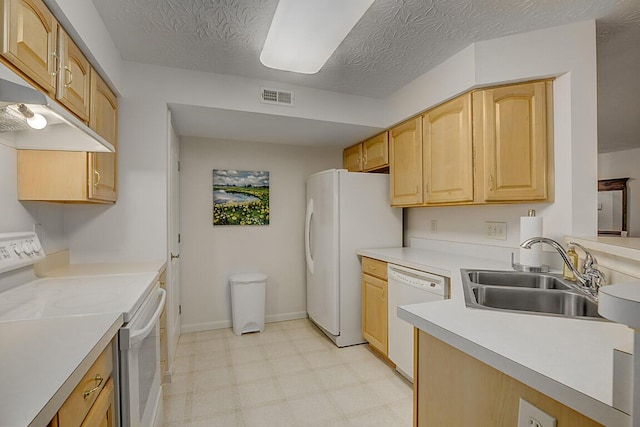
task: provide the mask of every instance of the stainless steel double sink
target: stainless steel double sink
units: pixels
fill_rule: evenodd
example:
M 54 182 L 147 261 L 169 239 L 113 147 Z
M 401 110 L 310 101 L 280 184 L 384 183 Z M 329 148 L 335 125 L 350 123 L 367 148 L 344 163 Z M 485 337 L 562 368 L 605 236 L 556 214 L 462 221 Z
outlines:
M 511 271 L 461 269 L 465 302 L 467 307 L 494 310 L 596 320 L 606 320 L 597 313 L 597 299 L 581 291 L 578 284 L 565 280 L 559 275 L 548 273 L 534 273 Z

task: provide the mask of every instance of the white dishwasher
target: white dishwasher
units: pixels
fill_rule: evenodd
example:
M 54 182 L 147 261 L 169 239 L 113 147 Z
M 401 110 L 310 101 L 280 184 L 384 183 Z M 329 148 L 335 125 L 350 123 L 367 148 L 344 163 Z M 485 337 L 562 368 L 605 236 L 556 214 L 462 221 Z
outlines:
M 444 277 L 388 263 L 388 358 L 396 364 L 397 371 L 406 378 L 413 382 L 413 369 L 414 341 L 413 326 L 398 317 L 397 312 L 398 306 L 411 304 L 431 302 L 446 299 L 449 295 L 449 279 Z

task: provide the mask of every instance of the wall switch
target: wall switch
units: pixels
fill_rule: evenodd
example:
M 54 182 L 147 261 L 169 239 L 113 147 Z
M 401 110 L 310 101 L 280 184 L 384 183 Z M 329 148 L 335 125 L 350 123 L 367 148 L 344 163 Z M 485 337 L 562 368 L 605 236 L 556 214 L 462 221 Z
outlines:
M 519 406 L 518 427 L 556 427 L 557 423 L 556 419 L 531 404 L 524 399 L 520 398 Z
M 431 220 L 431 232 L 432 234 L 436 234 L 437 233 L 438 225 L 438 221 L 436 220 Z
M 507 240 L 507 222 L 500 222 L 486 221 L 485 224 L 485 234 L 486 238 L 490 239 L 499 240 Z

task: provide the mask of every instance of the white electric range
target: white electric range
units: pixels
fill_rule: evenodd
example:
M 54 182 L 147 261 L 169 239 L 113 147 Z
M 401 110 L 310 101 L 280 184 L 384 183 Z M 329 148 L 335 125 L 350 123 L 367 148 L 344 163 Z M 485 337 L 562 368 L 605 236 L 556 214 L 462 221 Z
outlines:
M 46 258 L 35 232 L 0 234 L 0 323 L 95 315 L 105 313 L 121 313 L 125 323 L 118 333 L 118 374 L 120 423 L 122 427 L 137 426 L 150 427 L 161 424 L 161 383 L 160 378 L 159 319 L 167 296 L 164 290 L 158 287 L 158 272 L 37 279 L 31 264 Z

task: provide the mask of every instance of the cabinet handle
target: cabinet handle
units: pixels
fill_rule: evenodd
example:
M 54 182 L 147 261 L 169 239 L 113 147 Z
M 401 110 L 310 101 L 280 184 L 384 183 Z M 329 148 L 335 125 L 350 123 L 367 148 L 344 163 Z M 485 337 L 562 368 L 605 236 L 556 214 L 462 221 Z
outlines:
M 489 190 L 492 191 L 494 190 L 494 179 L 491 173 L 489 176 Z
M 68 66 L 64 66 L 64 70 L 68 73 L 69 78 L 68 82 L 64 84 L 64 88 L 68 88 L 73 82 L 73 74 L 71 70 Z
M 94 168 L 94 174 L 95 174 L 97 178 L 94 183 L 94 187 L 95 186 L 99 185 L 101 178 L 101 177 L 100 173 L 96 170 Z
M 83 392 L 83 397 L 85 400 L 92 394 L 98 390 L 99 390 L 101 385 L 103 381 L 103 377 L 99 374 L 96 374 L 94 380 L 96 383 L 95 387 L 90 390 L 87 390 Z
M 52 72 L 51 73 L 52 76 L 56 76 L 58 74 L 58 70 L 59 68 L 57 62 L 57 60 L 58 56 L 56 51 L 53 51 L 51 55 L 52 56 L 52 60 L 55 62 L 54 67 L 54 71 Z

